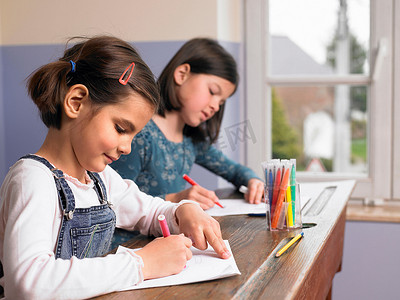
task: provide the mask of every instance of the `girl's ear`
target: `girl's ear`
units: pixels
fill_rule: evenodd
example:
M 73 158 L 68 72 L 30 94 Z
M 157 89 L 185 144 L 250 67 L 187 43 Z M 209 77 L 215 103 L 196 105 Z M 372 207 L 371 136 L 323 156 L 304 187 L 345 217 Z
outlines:
M 73 119 L 77 117 L 79 113 L 82 109 L 82 106 L 88 104 L 89 91 L 88 90 L 85 85 L 80 84 L 76 84 L 76 85 L 71 86 L 66 95 L 64 99 L 63 107 L 65 112 L 68 117 Z
M 189 76 L 190 72 L 190 65 L 186 63 L 177 67 L 174 72 L 174 80 L 177 85 L 182 85 L 186 80 Z

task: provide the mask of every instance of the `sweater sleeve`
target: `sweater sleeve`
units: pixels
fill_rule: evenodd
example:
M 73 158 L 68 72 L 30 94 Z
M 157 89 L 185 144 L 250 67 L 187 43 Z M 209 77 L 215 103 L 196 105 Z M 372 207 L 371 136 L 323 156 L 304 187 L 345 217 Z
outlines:
M 237 187 L 241 185 L 247 186 L 248 181 L 252 178 L 259 178 L 254 171 L 249 168 L 238 163 L 230 159 L 214 146 L 209 146 L 205 143 L 201 143 L 196 145 L 197 154 L 196 157 L 196 163 L 204 167 L 210 171 L 222 177 Z

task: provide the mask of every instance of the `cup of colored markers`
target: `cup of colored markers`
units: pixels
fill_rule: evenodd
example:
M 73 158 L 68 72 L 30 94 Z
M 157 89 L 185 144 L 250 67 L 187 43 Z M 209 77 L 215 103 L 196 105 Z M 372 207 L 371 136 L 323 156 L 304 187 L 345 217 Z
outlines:
M 296 180 L 296 159 L 292 159 L 288 160 L 284 159 L 273 159 L 262 163 L 263 172 L 265 177 L 265 190 L 266 208 L 267 228 L 272 231 L 287 231 L 297 229 L 302 227 L 302 223 L 300 197 L 300 187 Z

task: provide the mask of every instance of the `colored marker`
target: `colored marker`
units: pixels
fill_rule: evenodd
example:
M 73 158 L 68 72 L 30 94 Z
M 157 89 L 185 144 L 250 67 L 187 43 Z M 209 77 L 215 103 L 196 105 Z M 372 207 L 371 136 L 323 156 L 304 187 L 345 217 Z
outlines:
M 164 215 L 160 215 L 159 214 L 158 219 L 163 235 L 164 239 L 165 238 L 171 235 L 170 234 L 170 233 L 166 219 Z M 186 269 L 186 264 L 185 267 Z
M 268 194 L 270 206 L 272 206 L 273 190 L 273 178 L 272 169 L 269 170 L 268 189 L 268 192 L 269 190 Z
M 292 213 L 293 213 L 292 209 L 292 205 L 293 203 L 291 199 L 291 186 L 288 186 L 286 193 L 286 202 L 288 203 L 287 216 L 286 222 L 288 227 L 293 227 L 293 223 L 294 219 Z
M 248 213 L 248 216 L 253 217 L 265 217 L 266 215 L 266 213 Z
M 158 219 L 163 235 L 163 237 L 167 237 L 170 236 L 170 233 L 166 219 L 164 215 L 160 215 L 159 214 Z
M 281 168 L 278 168 L 277 172 L 276 173 L 275 180 L 274 184 L 272 201 L 271 210 L 271 216 L 274 216 L 275 214 L 275 209 L 279 192 L 279 188 L 281 183 Z
M 277 252 L 275 256 L 278 257 L 279 257 L 289 248 L 298 240 L 304 236 L 304 234 L 305 233 L 301 232 L 293 238 L 283 247 Z
M 246 186 L 242 185 L 239 187 L 239 192 L 242 192 L 240 193 L 246 194 L 248 192 L 248 188 Z
M 198 185 L 195 181 L 186 174 L 183 175 L 183 180 L 184 178 L 187 182 L 193 186 Z M 215 205 L 216 203 L 219 207 L 224 208 L 218 201 L 215 201 Z
M 287 192 L 286 191 L 288 186 L 289 180 L 289 174 L 290 172 L 288 168 L 286 168 L 285 171 L 279 190 L 279 194 L 276 201 L 276 205 L 273 216 L 271 224 L 272 229 L 273 228 L 277 228 L 278 223 L 281 213 L 285 196 Z
M 292 211 L 293 222 L 295 225 L 295 212 L 296 194 L 296 188 L 295 169 L 295 161 L 292 161 L 292 167 L 290 177 L 290 185 L 291 193 Z

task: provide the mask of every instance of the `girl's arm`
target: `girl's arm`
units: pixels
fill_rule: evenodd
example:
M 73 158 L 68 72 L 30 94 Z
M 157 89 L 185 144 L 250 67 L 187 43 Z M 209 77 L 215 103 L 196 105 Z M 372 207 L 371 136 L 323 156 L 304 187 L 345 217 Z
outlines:
M 107 167 L 101 175 L 105 177 L 105 182 L 109 185 L 108 190 L 113 196 L 114 210 L 117 215 L 117 226 L 129 230 L 140 230 L 142 234 L 161 236 L 162 232 L 157 218 L 160 214 L 164 214 L 168 223 L 171 233 L 183 233 L 192 240 L 195 247 L 203 250 L 207 248 L 207 241 L 211 245 L 222 258 L 228 257 L 227 250 L 222 238 L 219 223 L 203 211 L 199 205 L 190 201 L 181 201 L 178 205 L 155 197 L 150 196 L 140 191 L 132 181 L 128 180 L 122 180 L 120 176 L 113 170 Z M 148 255 L 144 257 L 152 257 L 152 261 L 161 257 L 158 258 Z M 154 264 L 159 266 L 159 263 Z
M 196 163 L 204 167 L 217 175 L 222 177 L 236 186 L 237 188 L 243 185 L 247 186 L 249 190 L 245 197 L 246 200 L 250 203 L 260 203 L 261 201 L 264 189 L 264 182 L 257 176 L 253 170 L 230 159 L 214 146 L 208 146 L 204 144 L 198 144 L 196 147 L 197 150 Z
M 27 160 L 17 163 L 9 172 L 4 182 L 0 192 L 1 203 L 0 208 L 0 258 L 3 264 L 4 272 L 4 287 L 6 297 L 10 299 L 82 299 L 119 290 L 142 281 L 143 277 L 141 270 L 142 263 L 141 258 L 129 250 L 119 254 L 96 258 L 80 259 L 73 257 L 68 260 L 56 259 L 54 252 L 60 226 L 61 216 L 54 179 L 50 171 L 38 162 Z
M 189 199 L 198 202 L 202 209 L 206 210 L 214 206 L 216 201 L 218 201 L 218 197 L 216 195 L 214 191 L 207 190 L 207 189 L 198 185 L 196 185 L 177 193 L 173 193 L 165 195 L 165 200 L 177 203 L 184 199 Z

